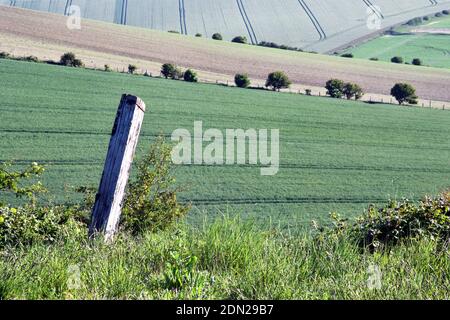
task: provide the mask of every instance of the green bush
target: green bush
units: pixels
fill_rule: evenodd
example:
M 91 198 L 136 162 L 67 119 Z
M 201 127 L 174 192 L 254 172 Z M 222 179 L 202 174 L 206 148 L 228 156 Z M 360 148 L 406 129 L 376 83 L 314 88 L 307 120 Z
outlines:
M 310 89 L 305 89 L 305 94 L 309 96 L 313 95 L 312 94 L 312 90 Z
M 418 102 L 415 88 L 411 85 L 406 83 L 397 83 L 391 90 L 391 95 L 394 96 L 400 105 L 406 102 L 410 104 L 417 104 Z
M 402 64 L 404 61 L 404 59 L 403 58 L 399 56 L 394 56 L 396 57 L 391 58 L 391 62 L 394 63 Z
M 343 88 L 343 93 L 345 97 L 349 100 L 353 98 L 355 98 L 355 100 L 357 100 L 361 99 L 364 93 L 362 88 L 357 84 L 353 83 L 346 83 Z
M 330 97 L 335 98 L 342 98 L 344 94 L 344 87 L 345 85 L 344 81 L 337 79 L 330 79 L 330 80 L 326 82 L 325 88 L 327 89 L 327 93 Z
M 196 32 L 195 37 L 201 37 L 204 36 L 200 33 L 197 33 Z
M 134 74 L 136 72 L 137 68 L 135 65 L 130 65 L 132 64 L 128 65 L 128 73 L 130 74 Z
M 443 15 L 443 14 L 439 12 L 435 14 L 435 17 L 442 17 Z
M 422 63 L 421 59 L 417 58 L 415 58 L 412 60 L 412 64 L 417 66 L 421 66 L 422 64 Z
M 6 59 L 10 57 L 10 54 L 6 52 L 0 52 L 0 59 Z
M 278 90 L 279 91 L 283 88 L 289 88 L 291 84 L 291 82 L 288 77 L 284 72 L 280 71 L 275 71 L 277 72 L 270 73 L 267 78 L 265 86 L 270 88 L 271 86 L 274 91 Z
M 75 54 L 71 52 L 69 52 L 62 55 L 60 60 L 60 64 L 65 66 L 76 67 L 83 67 L 83 64 L 81 60 L 76 58 Z
M 185 81 L 190 82 L 198 82 L 198 80 L 197 73 L 194 71 L 190 69 L 189 69 L 185 71 L 183 77 Z
M 169 78 L 177 80 L 181 78 L 183 78 L 183 73 L 179 68 L 172 64 L 168 63 L 162 65 L 161 73 L 166 79 Z
M 146 231 L 154 231 L 166 229 L 176 221 L 186 215 L 189 209 L 189 205 L 184 205 L 177 201 L 177 193 L 179 190 L 174 186 L 175 180 L 172 174 L 171 146 L 165 143 L 164 139 L 160 137 L 145 156 L 144 158 L 137 162 L 137 174 L 135 179 L 129 183 L 123 205 L 121 225 L 133 234 L 139 234 Z
M 232 39 L 232 42 L 236 43 L 247 44 L 247 38 L 244 36 L 236 36 L 236 37 Z
M 354 58 L 354 55 L 351 53 L 345 53 L 341 55 L 341 57 L 348 58 Z
M 390 201 L 388 205 L 378 209 L 373 206 L 369 207 L 367 214 L 360 218 L 356 225 L 353 228 L 352 232 L 356 235 L 360 245 L 374 249 L 381 246 L 386 246 L 398 244 L 402 240 L 427 236 L 445 242 L 450 239 L 450 193 L 446 192 L 436 198 L 426 197 L 417 204 L 405 199 L 401 201 Z
M 219 33 L 215 33 L 212 35 L 212 39 L 217 40 L 223 40 L 223 38 L 221 34 Z
M 242 88 L 246 88 L 250 86 L 250 82 L 249 78 L 247 74 L 236 74 L 234 80 L 237 87 Z
M 105 64 L 104 67 L 104 71 L 107 72 L 111 72 L 111 69 L 109 65 L 107 64 Z
M 447 15 L 449 15 L 450 14 L 449 10 L 444 10 L 443 9 L 442 14 Z

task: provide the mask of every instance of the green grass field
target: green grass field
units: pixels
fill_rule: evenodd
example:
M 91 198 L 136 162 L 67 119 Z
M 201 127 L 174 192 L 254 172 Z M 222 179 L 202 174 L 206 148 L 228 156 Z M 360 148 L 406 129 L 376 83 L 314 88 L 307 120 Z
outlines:
M 323 220 L 331 210 L 350 216 L 361 213 L 367 204 L 384 202 L 390 197 L 407 197 L 416 199 L 427 193 L 435 193 L 450 186 L 450 147 L 447 140 L 450 135 L 450 112 L 446 111 L 388 105 L 372 105 L 355 102 L 254 90 L 248 90 L 205 84 L 192 84 L 176 81 L 5 60 L 0 60 L 0 161 L 15 160 L 17 165 L 37 161 L 47 166 L 44 182 L 57 197 L 55 201 L 70 201 L 75 197 L 72 186 L 98 186 L 116 109 L 121 95 L 126 92 L 140 96 L 146 103 L 148 108 L 139 146 L 140 155 L 160 133 L 170 135 L 175 128 L 186 128 L 192 132 L 194 121 L 203 121 L 204 128 L 270 128 L 280 129 L 281 145 L 280 153 L 281 167 L 277 176 L 261 176 L 258 167 L 238 166 L 181 166 L 176 168 L 177 182 L 185 188 L 180 198 L 193 201 L 194 205 L 190 218 L 196 221 L 206 213 L 210 215 L 227 212 L 255 217 L 259 223 L 279 222 L 293 226 L 307 226 L 312 219 Z
M 420 58 L 424 65 L 435 67 L 450 68 L 450 35 L 418 34 L 412 34 L 410 35 L 385 35 L 361 45 L 348 51 L 353 53 L 355 57 L 364 59 L 377 58 L 382 61 L 390 62 L 391 58 L 395 56 L 399 56 L 403 57 L 405 61 L 410 63 L 415 58 Z
M 392 57 L 397 56 L 403 57 L 405 61 L 410 63 L 415 58 L 420 58 L 424 65 L 435 67 L 450 68 L 450 35 L 444 34 L 410 33 L 417 29 L 425 30 L 430 29 L 450 29 L 450 17 L 446 16 L 438 18 L 433 18 L 428 22 L 424 21 L 424 23 L 417 26 L 401 25 L 394 30 L 405 34 L 397 35 L 384 35 L 346 51 L 353 53 L 355 57 L 364 59 L 377 58 L 382 61 L 390 61 Z

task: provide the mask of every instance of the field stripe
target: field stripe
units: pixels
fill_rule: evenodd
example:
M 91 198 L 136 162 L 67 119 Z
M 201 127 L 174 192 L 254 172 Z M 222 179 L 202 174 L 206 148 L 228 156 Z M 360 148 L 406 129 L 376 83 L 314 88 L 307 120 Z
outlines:
M 236 0 L 240 13 L 242 17 L 248 33 L 252 44 L 258 44 L 258 39 L 257 41 L 256 35 L 249 19 L 244 6 L 242 0 Z
M 370 0 L 363 0 L 363 1 L 366 5 L 368 7 L 381 19 L 384 19 L 384 16 L 381 11 L 376 8 Z
M 219 199 L 196 199 L 182 200 L 179 202 L 186 203 L 190 203 L 193 205 L 215 205 L 234 204 L 238 205 L 253 204 L 268 204 L 272 205 L 277 204 L 298 204 L 331 203 L 352 203 L 359 204 L 382 203 L 388 200 L 385 198 L 354 198 L 350 197 L 346 198 L 339 198 L 317 197 L 300 197 L 296 198 L 292 197 L 288 197 L 286 198 L 241 198 Z M 414 198 L 409 200 L 414 201 Z
M 319 35 L 320 39 L 318 40 L 323 40 L 327 38 L 327 35 L 314 14 L 304 0 L 298 0 L 299 3 L 305 12 L 308 16 Z
M 185 8 L 184 0 L 179 0 L 179 15 L 181 34 L 187 35 L 186 19 Z

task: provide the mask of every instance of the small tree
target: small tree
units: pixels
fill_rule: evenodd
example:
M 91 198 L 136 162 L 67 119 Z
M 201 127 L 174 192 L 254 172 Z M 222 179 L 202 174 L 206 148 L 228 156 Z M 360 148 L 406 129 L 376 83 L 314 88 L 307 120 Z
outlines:
M 212 39 L 217 40 L 223 40 L 223 38 L 221 34 L 219 33 L 215 33 L 212 35 Z
M 289 88 L 291 84 L 291 82 L 288 77 L 284 72 L 280 71 L 275 71 L 277 72 L 270 73 L 267 78 L 265 86 L 267 87 L 271 87 L 275 91 L 280 91 L 280 89 L 285 88 Z
M 138 68 L 134 65 L 131 65 L 131 63 L 128 67 L 128 73 L 133 74 L 134 74 L 137 69 Z
M 341 55 L 341 57 L 348 58 L 354 58 L 354 55 L 351 53 L 345 53 Z
M 411 85 L 406 83 L 397 83 L 391 90 L 391 95 L 394 96 L 400 105 L 406 102 L 410 104 L 417 104 L 418 102 L 415 88 Z
M 247 38 L 244 36 L 238 36 L 234 38 L 233 37 L 232 42 L 237 43 L 246 44 L 247 42 Z
M 104 71 L 106 72 L 110 72 L 111 70 L 110 66 L 107 64 L 105 64 L 104 67 Z
M 64 54 L 63 54 L 60 59 L 60 64 L 65 66 L 78 67 L 82 67 L 83 65 L 82 61 L 81 60 L 76 58 L 75 54 L 71 52 L 69 52 Z
M 236 74 L 234 79 L 236 86 L 242 88 L 246 88 L 250 85 L 250 81 L 247 74 Z
M 202 37 L 202 34 L 201 33 L 197 33 L 196 32 L 195 37 Z
M 174 78 L 175 75 L 177 71 L 177 69 L 175 65 L 168 63 L 164 64 L 162 66 L 161 72 L 163 76 L 167 79 L 168 78 Z
M 194 71 L 190 69 L 188 69 L 184 74 L 184 80 L 188 82 L 198 82 L 198 80 L 197 73 Z
M 392 63 L 396 63 L 401 64 L 404 62 L 403 58 L 399 56 L 396 56 L 392 58 L 391 61 Z
M 353 98 L 355 98 L 355 100 L 357 100 L 361 99 L 364 93 L 362 88 L 357 84 L 353 83 L 346 83 L 343 88 L 343 93 L 346 97 L 349 100 Z
M 412 60 L 412 64 L 417 66 L 421 66 L 422 64 L 422 63 L 421 59 L 417 58 L 415 58 Z
M 333 98 L 342 98 L 342 97 L 344 93 L 344 87 L 345 85 L 343 81 L 338 79 L 332 79 L 328 81 L 327 80 L 325 87 L 327 90 L 327 94 Z

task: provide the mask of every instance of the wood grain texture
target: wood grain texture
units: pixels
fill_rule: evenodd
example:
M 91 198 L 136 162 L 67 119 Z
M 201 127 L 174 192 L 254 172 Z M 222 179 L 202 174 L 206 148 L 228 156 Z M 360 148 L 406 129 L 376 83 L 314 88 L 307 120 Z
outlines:
M 119 105 L 112 132 L 103 172 L 93 211 L 89 233 L 90 237 L 98 233 L 103 233 L 107 241 L 112 239 L 117 230 L 118 224 L 120 219 L 122 204 L 125 194 L 125 190 L 129 177 L 129 173 L 134 156 L 145 112 L 145 104 L 140 98 L 133 96 L 124 94 Z

